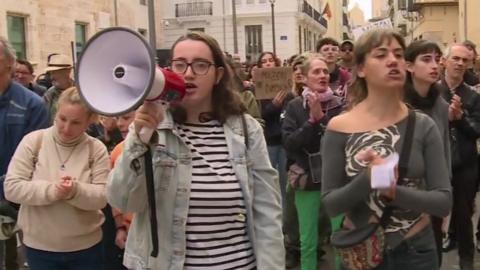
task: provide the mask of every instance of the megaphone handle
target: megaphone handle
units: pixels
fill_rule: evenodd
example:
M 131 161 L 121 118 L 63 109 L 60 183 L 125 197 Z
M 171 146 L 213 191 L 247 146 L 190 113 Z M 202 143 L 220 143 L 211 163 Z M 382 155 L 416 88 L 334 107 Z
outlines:
M 154 129 L 146 127 L 142 127 L 138 135 L 143 143 L 147 144 L 149 143 L 154 131 Z
M 144 126 L 144 127 L 141 128 L 138 135 L 143 143 L 148 144 L 149 144 L 151 138 L 155 129 L 149 128 Z M 157 117 L 159 117 L 162 111 L 165 112 L 165 109 L 166 103 L 160 100 L 155 100 L 157 101 L 149 101 L 147 102 L 152 102 L 157 106 L 159 106 L 159 109 L 157 113 L 158 114 Z

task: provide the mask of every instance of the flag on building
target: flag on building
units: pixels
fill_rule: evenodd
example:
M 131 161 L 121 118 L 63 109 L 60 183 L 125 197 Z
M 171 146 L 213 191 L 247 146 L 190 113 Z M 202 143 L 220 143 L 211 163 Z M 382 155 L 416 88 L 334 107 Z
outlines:
M 329 4 L 327 1 L 327 4 L 326 4 L 324 9 L 322 13 L 322 17 L 323 15 L 327 15 L 326 16 L 329 20 L 332 16 L 332 13 L 330 7 L 329 8 Z

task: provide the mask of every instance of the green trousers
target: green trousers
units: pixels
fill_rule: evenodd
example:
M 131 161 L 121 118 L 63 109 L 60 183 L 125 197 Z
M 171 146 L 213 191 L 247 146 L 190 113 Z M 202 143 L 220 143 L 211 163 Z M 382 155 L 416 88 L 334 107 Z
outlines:
M 318 229 L 319 227 L 319 219 L 321 203 L 321 191 L 307 191 L 297 190 L 295 193 L 295 203 L 298 216 L 300 236 L 301 254 L 301 270 L 312 270 L 317 269 L 317 251 L 319 235 Z

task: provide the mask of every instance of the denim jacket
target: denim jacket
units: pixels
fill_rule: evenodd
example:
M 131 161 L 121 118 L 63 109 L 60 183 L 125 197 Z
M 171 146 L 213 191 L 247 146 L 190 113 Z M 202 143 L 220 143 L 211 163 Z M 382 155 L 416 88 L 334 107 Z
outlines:
M 186 251 L 186 224 L 189 207 L 192 163 L 190 151 L 175 131 L 174 123 L 170 114 L 166 113 L 164 121 L 160 124 L 149 145 L 152 150 L 158 226 L 159 252 L 157 258 L 150 256 L 152 245 L 143 155 L 148 147 L 140 141 L 132 126 L 125 142 L 124 150 L 111 173 L 107 186 L 107 199 L 114 206 L 125 212 L 134 212 L 134 218 L 129 231 L 124 258 L 124 265 L 131 269 L 182 270 L 184 266 Z M 249 237 L 255 252 L 258 269 L 267 270 L 285 269 L 280 197 L 277 173 L 270 164 L 262 128 L 252 116 L 246 115 L 250 151 L 246 152 L 241 117 L 230 117 L 224 125 L 224 129 L 231 162 L 240 183 L 247 210 L 247 220 Z

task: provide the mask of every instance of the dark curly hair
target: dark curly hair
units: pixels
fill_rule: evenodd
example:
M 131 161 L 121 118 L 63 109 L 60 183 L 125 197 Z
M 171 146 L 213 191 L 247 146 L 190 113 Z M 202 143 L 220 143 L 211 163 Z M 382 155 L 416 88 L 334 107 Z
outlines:
M 211 50 L 215 67 L 218 68 L 223 67 L 224 73 L 220 81 L 213 87 L 212 98 L 212 112 L 205 112 L 200 115 L 200 121 L 215 119 L 224 124 L 228 117 L 235 115 L 240 115 L 247 111 L 239 96 L 231 88 L 231 83 L 230 83 L 232 76 L 227 66 L 225 57 L 217 41 L 212 37 L 202 32 L 190 32 L 182 36 L 172 45 L 171 52 L 172 50 L 170 62 L 173 56 L 173 51 L 178 43 L 187 40 L 191 40 L 200 41 L 206 44 Z M 180 105 L 172 105 L 170 110 L 176 123 L 182 123 L 186 121 L 186 110 Z
M 276 67 L 280 67 L 281 65 L 280 59 L 272 52 L 266 51 L 260 54 L 257 61 L 257 67 L 260 68 L 261 68 L 263 64 L 261 60 L 262 60 L 263 56 L 268 55 L 268 54 L 272 56 L 272 57 L 275 61 L 275 65 Z

